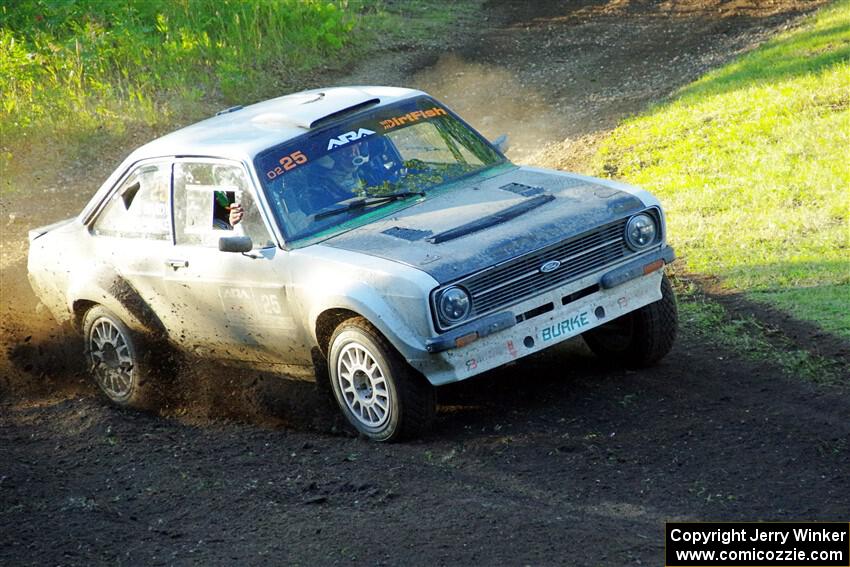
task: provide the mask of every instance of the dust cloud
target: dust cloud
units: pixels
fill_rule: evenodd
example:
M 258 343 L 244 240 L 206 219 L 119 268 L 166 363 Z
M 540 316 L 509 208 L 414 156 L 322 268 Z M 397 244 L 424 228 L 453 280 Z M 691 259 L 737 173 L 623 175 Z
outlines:
M 563 140 L 568 124 L 568 117 L 553 111 L 552 105 L 546 103 L 534 89 L 520 81 L 508 69 L 486 64 L 468 62 L 455 55 L 444 55 L 439 58 L 435 64 L 415 74 L 410 82 L 414 87 L 423 90 L 449 105 L 452 109 L 490 140 L 507 133 L 510 145 L 507 155 L 511 160 L 525 164 L 546 145 Z

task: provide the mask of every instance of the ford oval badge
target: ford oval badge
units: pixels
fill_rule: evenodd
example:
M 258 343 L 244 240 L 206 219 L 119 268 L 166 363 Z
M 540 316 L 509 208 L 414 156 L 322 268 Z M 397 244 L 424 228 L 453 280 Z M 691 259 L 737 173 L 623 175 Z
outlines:
M 539 269 L 541 273 L 549 273 L 554 271 L 560 267 L 561 262 L 557 260 L 553 260 L 547 262 L 542 265 Z

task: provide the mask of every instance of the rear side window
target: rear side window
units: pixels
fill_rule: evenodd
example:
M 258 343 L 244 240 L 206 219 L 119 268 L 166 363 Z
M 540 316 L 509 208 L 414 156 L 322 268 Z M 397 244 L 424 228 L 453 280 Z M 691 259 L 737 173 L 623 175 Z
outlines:
M 143 165 L 131 174 L 109 201 L 99 215 L 93 226 L 94 235 L 160 240 L 168 240 L 170 236 L 170 222 L 168 209 L 171 175 L 171 163 Z

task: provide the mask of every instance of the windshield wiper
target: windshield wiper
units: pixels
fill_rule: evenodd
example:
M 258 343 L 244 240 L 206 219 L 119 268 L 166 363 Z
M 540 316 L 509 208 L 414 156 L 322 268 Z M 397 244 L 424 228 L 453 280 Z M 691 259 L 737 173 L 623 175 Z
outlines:
M 425 196 L 425 192 L 421 191 L 405 191 L 381 196 L 356 199 L 340 207 L 320 212 L 314 215 L 314 220 L 318 220 L 372 205 L 387 203 L 414 196 Z

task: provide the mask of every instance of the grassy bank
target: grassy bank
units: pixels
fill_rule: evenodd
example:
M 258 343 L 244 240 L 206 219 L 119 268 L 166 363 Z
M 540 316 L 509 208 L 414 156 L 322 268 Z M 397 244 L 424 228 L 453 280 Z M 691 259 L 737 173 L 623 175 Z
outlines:
M 329 68 L 342 68 L 376 49 L 403 40 L 406 32 L 415 37 L 432 36 L 451 22 L 456 13 L 464 13 L 477 6 L 477 2 L 441 2 L 427 6 L 417 1 L 406 7 L 385 6 L 383 0 L 132 0 L 117 3 L 100 0 L 51 1 L 47 0 L 0 0 L 0 192 L 12 192 L 27 184 L 16 180 L 35 170 L 44 153 L 51 152 L 53 169 L 72 159 L 85 163 L 107 148 L 134 145 L 172 127 L 198 119 L 223 106 L 249 103 L 302 88 L 306 78 Z
M 353 36 L 362 20 L 357 10 L 342 2 L 287 0 L 248 3 L 235 0 L 151 0 L 116 3 L 99 0 L 77 0 L 73 2 L 52 2 L 45 0 L 0 1 L 0 137 L 3 141 L 2 158 L 7 164 L 15 157 L 14 149 L 45 136 L 70 144 L 89 134 L 119 133 L 134 123 L 153 125 L 168 121 L 175 108 L 188 113 L 203 100 L 245 102 L 273 93 L 290 76 L 334 59 L 353 43 Z
M 603 145 L 594 163 L 595 172 L 641 185 L 658 195 L 668 210 L 670 237 L 690 271 L 718 276 L 725 286 L 745 291 L 752 299 L 769 302 L 850 340 L 850 74 L 850 0 L 841 0 L 809 17 L 802 26 L 782 34 L 751 53 L 683 88 L 672 100 L 620 125 Z

